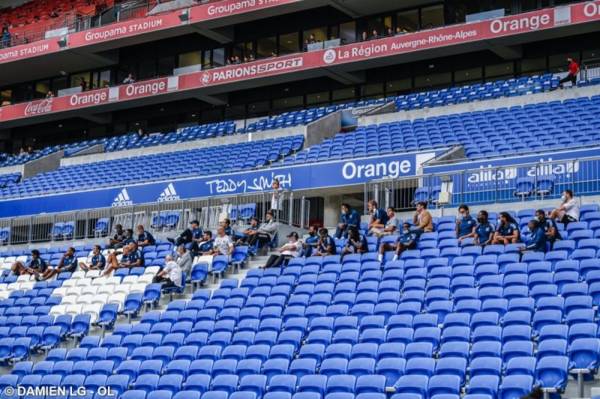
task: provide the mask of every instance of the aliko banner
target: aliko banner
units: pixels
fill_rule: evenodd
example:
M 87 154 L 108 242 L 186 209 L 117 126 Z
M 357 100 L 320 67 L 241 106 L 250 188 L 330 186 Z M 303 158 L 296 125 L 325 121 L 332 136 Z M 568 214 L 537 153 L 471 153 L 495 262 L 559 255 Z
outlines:
M 156 86 L 143 94 L 125 95 L 129 89 L 118 88 L 120 95 L 111 94 L 110 101 L 121 101 L 148 95 L 159 95 L 174 90 L 194 90 L 242 81 L 335 66 L 377 58 L 395 56 L 408 53 L 487 40 L 540 31 L 566 25 L 580 24 L 600 20 L 600 0 L 592 2 L 580 3 L 530 12 L 511 16 L 440 28 L 344 45 L 338 47 L 259 60 L 248 63 L 226 66 L 169 78 L 168 89 L 156 90 Z M 34 110 L 38 108 L 40 100 L 27 104 L 10 105 L 0 108 L 0 122 L 36 115 L 46 112 L 25 112 L 25 109 Z M 200 6 L 205 7 L 229 4 L 229 8 L 224 8 L 221 13 L 246 10 L 281 3 L 290 0 L 272 1 L 249 0 L 244 7 L 233 6 L 237 2 L 229 0 Z M 52 112 L 67 111 L 81 106 L 77 100 L 81 96 L 86 97 L 87 93 L 53 100 Z M 97 39 L 108 40 L 108 36 L 115 37 L 107 34 Z M 100 105 L 104 101 L 96 101 L 90 105 Z M 135 85 L 144 85 L 149 82 L 139 82 Z M 169 26 L 165 21 L 161 26 Z M 77 34 L 87 34 L 90 32 L 80 32 Z M 111 26 L 103 29 L 115 28 Z

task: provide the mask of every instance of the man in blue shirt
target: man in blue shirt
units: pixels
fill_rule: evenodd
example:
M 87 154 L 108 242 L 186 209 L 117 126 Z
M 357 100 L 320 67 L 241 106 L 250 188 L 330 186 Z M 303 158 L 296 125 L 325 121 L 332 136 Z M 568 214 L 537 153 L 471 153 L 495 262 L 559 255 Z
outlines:
M 138 246 L 143 248 L 143 247 L 151 245 L 155 245 L 155 240 L 152 234 L 145 230 L 143 225 L 138 225 L 137 228 L 138 237 L 137 238 L 137 244 Z
M 47 268 L 46 262 L 41 258 L 38 249 L 31 250 L 31 259 L 26 265 L 19 261 L 14 262 L 11 267 L 11 271 L 17 276 L 24 275 L 39 275 L 45 272 Z
M 459 215 L 456 221 L 456 235 L 458 238 L 459 242 L 465 238 L 470 236 L 473 230 L 473 228 L 477 223 L 475 219 L 470 214 L 469 208 L 466 204 L 461 204 L 458 209 Z
M 172 238 L 167 238 L 168 241 L 174 244 L 178 247 L 182 245 L 185 245 L 196 242 L 196 245 L 192 245 L 191 249 L 195 250 L 197 246 L 197 243 L 201 241 L 203 234 L 203 232 L 199 225 L 199 220 L 192 220 L 190 223 L 190 228 L 185 229 L 176 239 Z
M 378 258 L 380 262 L 383 260 L 384 254 L 386 251 L 395 250 L 395 254 L 392 260 L 394 261 L 398 259 L 403 252 L 409 249 L 415 249 L 417 242 L 417 233 L 416 233 L 410 229 L 410 224 L 405 222 L 402 226 L 402 230 L 399 235 L 394 244 L 390 243 L 382 243 L 379 248 L 379 253 Z
M 484 246 L 490 244 L 493 238 L 495 229 L 493 225 L 489 222 L 488 218 L 489 216 L 487 211 L 481 210 L 478 215 L 478 224 L 474 227 L 472 232 L 469 236 L 474 238 L 474 244 L 480 246 Z
M 213 245 L 212 232 L 208 230 L 204 232 L 202 241 L 198 244 L 198 253 L 201 255 L 209 255 L 213 253 Z
M 92 256 L 89 263 L 84 262 L 80 262 L 80 266 L 82 270 L 86 271 L 91 270 L 103 270 L 106 264 L 106 260 L 104 256 L 101 252 L 101 248 L 99 245 L 95 245 L 92 252 Z
M 546 212 L 542 209 L 538 209 L 535 214 L 536 218 L 538 221 L 540 226 L 544 229 L 548 243 L 549 241 L 553 247 L 555 241 L 562 239 L 560 232 L 556 223 L 554 219 L 548 218 L 546 216 Z
M 317 243 L 316 251 L 315 256 L 335 255 L 337 250 L 335 242 L 333 238 L 328 234 L 328 230 L 325 228 L 321 228 L 319 232 L 319 239 Z
M 528 227 L 531 233 L 530 237 L 526 244 L 526 246 L 521 248 L 521 252 L 528 251 L 541 252 L 545 253 L 547 250 L 546 241 L 547 243 L 547 238 L 544 229 L 537 220 L 532 220 L 528 222 Z
M 305 256 L 307 257 L 311 256 L 313 252 L 316 248 L 319 241 L 318 228 L 312 224 L 308 229 L 307 236 L 304 240 L 304 244 Z
M 122 247 L 124 238 L 125 240 L 125 232 L 122 225 L 120 224 L 116 224 L 115 227 L 115 235 L 110 239 L 109 240 L 109 248 L 118 248 Z
M 123 248 L 123 253 L 120 260 L 118 260 L 116 252 L 109 255 L 108 262 L 108 266 L 102 275 L 103 276 L 108 276 L 115 270 L 122 268 L 131 268 L 141 266 L 143 266 L 143 257 L 141 253 L 138 249 L 136 242 L 129 245 L 124 247 Z
M 236 233 L 236 237 L 238 238 L 235 244 L 238 245 L 247 245 L 248 238 L 257 231 L 259 226 L 259 219 L 254 216 L 250 218 L 249 222 L 250 224 L 248 228 L 239 233 Z
M 47 280 L 63 272 L 73 273 L 77 268 L 77 260 L 75 257 L 75 250 L 73 247 L 69 247 L 55 268 L 49 268 L 40 276 L 35 278 L 38 280 Z
M 507 212 L 500 212 L 499 224 L 494 235 L 493 242 L 491 243 L 496 244 L 505 245 L 519 242 L 520 234 L 518 224 L 511 215 Z
M 388 215 L 384 209 L 378 208 L 378 203 L 374 200 L 369 200 L 367 204 L 368 210 L 371 216 L 370 221 L 368 226 L 369 234 L 373 234 L 374 231 L 379 228 L 383 228 L 386 224 L 388 219 Z
M 347 238 L 348 234 L 348 230 L 352 227 L 358 228 L 360 223 L 360 216 L 356 210 L 351 208 L 349 204 L 345 203 L 342 203 L 341 208 L 340 222 L 336 229 L 335 237 L 339 239 L 343 236 Z
M 125 236 L 122 242 L 122 247 L 124 247 L 136 242 L 133 236 L 134 236 L 134 234 L 133 229 L 126 229 L 125 234 Z
M 365 236 L 360 234 L 357 227 L 351 227 L 348 231 L 348 237 L 345 245 L 342 251 L 342 258 L 347 254 L 360 254 L 368 252 L 368 244 L 367 240 Z
M 226 218 L 220 223 L 223 228 L 224 228 L 225 234 L 226 235 L 232 237 L 234 232 L 231 226 L 231 222 L 230 219 Z

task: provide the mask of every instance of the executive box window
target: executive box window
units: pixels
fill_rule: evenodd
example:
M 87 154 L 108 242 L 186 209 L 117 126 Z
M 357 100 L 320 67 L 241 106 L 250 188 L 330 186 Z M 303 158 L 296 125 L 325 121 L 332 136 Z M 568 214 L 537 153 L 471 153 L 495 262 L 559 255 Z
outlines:
M 455 71 L 454 75 L 454 79 L 457 83 L 461 82 L 465 82 L 477 80 L 481 80 L 483 76 L 482 70 L 481 66 L 476 68 L 472 68 L 460 70 Z
M 445 25 L 444 24 L 444 7 L 442 4 L 428 7 L 423 7 L 421 10 L 421 25 L 422 29 L 428 29 Z
M 417 8 L 413 10 L 409 10 L 396 13 L 396 26 L 400 28 L 410 32 L 415 31 L 419 29 L 419 12 Z
M 303 104 L 303 96 L 293 96 L 295 97 L 290 97 L 277 99 L 273 100 L 273 108 L 276 109 L 302 108 Z
M 44 98 L 50 89 L 50 81 L 48 80 L 42 80 L 44 81 L 40 81 L 36 82 L 35 86 L 35 90 L 34 97 L 37 98 Z
M 276 52 L 277 44 L 277 40 L 276 36 L 271 36 L 273 37 L 261 38 L 257 40 L 257 58 L 263 58 L 270 57 Z
M 374 84 L 369 84 L 362 86 L 362 97 L 381 97 L 382 94 L 383 96 L 384 90 L 384 84 L 382 83 L 372 83 Z
M 149 79 L 156 77 L 157 73 L 156 62 L 152 59 L 147 60 L 143 58 L 139 64 L 138 76 L 136 77 L 138 80 Z
M 354 87 L 350 87 L 348 88 L 340 89 L 332 91 L 332 100 L 333 102 L 350 99 L 355 98 L 356 94 L 355 88 Z
M 410 78 L 406 78 L 404 79 L 389 81 L 386 84 L 386 91 L 387 95 L 394 94 L 392 93 L 397 93 L 410 90 L 412 87 L 412 79 Z
M 73 74 L 69 77 L 71 78 L 70 87 L 76 87 L 80 86 L 82 77 L 85 81 L 87 86 L 88 85 L 89 85 L 91 79 L 90 72 L 83 72 L 81 73 Z
M 215 68 L 216 67 L 222 66 L 226 64 L 225 59 L 225 49 L 223 48 L 212 49 L 212 64 Z
M 292 32 L 294 33 L 283 34 L 279 36 L 279 55 L 282 55 L 295 53 L 300 50 L 299 43 L 299 36 L 297 32 Z
M 325 92 L 311 93 L 306 95 L 306 101 L 307 105 L 311 105 L 329 102 L 330 98 L 329 93 L 328 91 L 323 91 Z
M 486 79 L 489 78 L 496 78 L 505 76 L 510 77 L 514 76 L 514 63 L 512 62 L 490 65 L 485 66 L 485 75 Z
M 263 115 L 267 114 L 270 110 L 271 109 L 269 101 L 259 101 L 261 102 L 257 102 L 249 104 L 247 108 L 248 116 L 254 116 Z
M 537 58 L 523 59 L 521 62 L 521 73 L 526 74 L 531 74 L 544 73 L 546 69 L 546 57 L 539 57 Z
M 199 51 L 192 51 L 194 52 L 189 52 L 181 54 L 179 54 L 178 59 L 178 67 L 185 67 L 193 65 L 198 65 L 202 64 L 202 53 Z
M 427 88 L 444 85 L 449 85 L 451 82 L 452 76 L 451 72 L 444 72 L 442 73 L 437 73 L 426 75 L 419 76 L 415 77 L 415 88 Z
M 555 72 L 562 72 L 567 71 L 568 64 L 566 60 L 568 57 L 572 57 L 573 55 L 567 53 L 563 53 L 565 54 L 552 55 L 548 57 L 548 63 L 549 71 L 554 73 Z
M 303 31 L 302 34 L 302 39 L 303 43 L 310 38 L 311 35 L 314 35 L 316 41 L 324 41 L 328 39 L 327 34 L 327 27 L 317 27 L 319 28 L 308 29 Z M 354 36 L 354 31 L 353 34 Z
M 339 37 L 343 43 L 350 43 L 355 41 L 356 37 L 356 23 L 355 21 L 351 21 L 346 23 L 340 24 L 339 31 Z

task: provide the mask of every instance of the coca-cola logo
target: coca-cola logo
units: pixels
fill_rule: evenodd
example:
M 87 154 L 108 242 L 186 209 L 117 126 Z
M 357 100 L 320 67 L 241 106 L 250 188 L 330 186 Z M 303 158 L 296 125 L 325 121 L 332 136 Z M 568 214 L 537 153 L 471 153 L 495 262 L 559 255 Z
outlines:
M 42 100 L 28 103 L 25 108 L 24 112 L 25 116 L 29 116 L 47 113 L 52 111 L 53 97 L 48 99 Z

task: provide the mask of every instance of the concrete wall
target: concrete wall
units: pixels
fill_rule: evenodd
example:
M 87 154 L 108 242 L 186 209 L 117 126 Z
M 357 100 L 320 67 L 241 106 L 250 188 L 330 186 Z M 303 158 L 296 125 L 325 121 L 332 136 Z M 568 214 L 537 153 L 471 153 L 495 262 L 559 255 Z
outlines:
M 337 111 L 308 124 L 306 127 L 305 138 L 305 147 L 321 143 L 324 139 L 335 136 L 334 135 L 341 131 L 341 112 Z
M 18 173 L 23 174 L 24 165 L 14 165 L 12 166 L 1 167 L 0 169 L 0 175 Z
M 81 156 L 95 154 L 100 154 L 105 152 L 104 144 L 97 144 L 92 146 L 91 146 L 71 155 L 71 157 Z
M 29 162 L 24 165 L 23 166 L 22 178 L 27 178 L 32 177 L 40 173 L 52 171 L 58 169 L 60 166 L 61 159 L 64 155 L 64 151 L 61 150 L 50 154 L 41 158 Z
M 358 125 L 365 125 L 378 124 L 406 120 L 414 120 L 420 118 L 427 118 L 446 115 L 502 108 L 516 106 L 522 106 L 526 105 L 552 101 L 563 101 L 569 99 L 583 97 L 589 97 L 595 95 L 600 94 L 600 85 L 577 88 L 570 88 L 541 93 L 511 97 L 506 97 L 495 99 L 437 107 L 395 112 L 381 115 L 366 116 L 359 118 Z

